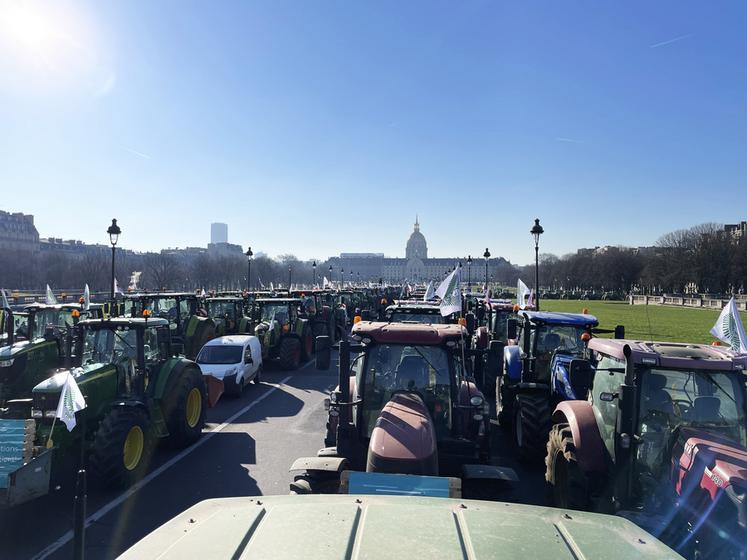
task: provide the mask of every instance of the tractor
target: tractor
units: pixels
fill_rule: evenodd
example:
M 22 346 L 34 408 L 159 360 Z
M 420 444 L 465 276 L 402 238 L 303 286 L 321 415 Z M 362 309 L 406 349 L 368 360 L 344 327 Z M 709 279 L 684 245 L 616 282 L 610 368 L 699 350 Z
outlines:
M 44 304 L 36 303 L 25 307 L 21 314 L 15 313 L 9 308 L 2 308 L 2 314 L 4 323 L 2 331 L 4 336 L 0 342 L 0 407 L 7 400 L 30 396 L 33 387 L 48 377 L 53 369 L 69 363 L 76 332 L 74 327 L 82 317 L 102 317 L 101 305 L 91 305 L 87 310 L 81 304 Z
M 281 367 L 286 370 L 294 370 L 312 357 L 314 350 L 314 342 L 310 320 L 301 316 L 300 309 L 305 300 L 298 298 L 258 298 L 252 303 L 250 314 L 255 335 L 259 338 L 262 345 L 263 361 L 269 359 L 278 359 Z
M 209 316 L 215 324 L 215 330 L 216 336 L 221 336 L 235 334 L 249 334 L 251 331 L 251 321 L 250 317 L 246 315 L 247 304 L 247 300 L 242 297 L 232 296 L 218 296 L 204 299 L 204 306 Z
M 471 347 L 474 357 L 473 367 L 474 375 L 479 388 L 487 397 L 493 399 L 496 395 L 496 382 L 501 373 L 500 369 L 503 365 L 503 352 L 507 342 L 507 331 L 508 319 L 515 317 L 515 305 L 506 300 L 493 300 L 487 303 L 483 300 L 475 300 L 472 306 L 476 324 L 471 342 Z
M 145 310 L 149 311 L 152 317 L 164 318 L 168 320 L 171 331 L 171 340 L 177 354 L 183 354 L 187 359 L 194 360 L 204 344 L 216 336 L 216 326 L 214 321 L 208 317 L 201 298 L 191 292 L 181 293 L 153 293 L 130 295 L 125 296 L 125 315 L 132 317 L 142 317 Z
M 0 505 L 11 506 L 48 493 L 52 482 L 63 485 L 62 473 L 83 454 L 90 472 L 101 485 L 107 487 L 122 487 L 139 479 L 149 466 L 150 454 L 157 440 L 163 440 L 176 447 L 185 447 L 200 439 L 209 401 L 206 383 L 197 364 L 182 357 L 173 357 L 169 324 L 165 319 L 146 318 L 85 319 L 76 326 L 80 332 L 76 352 L 77 367 L 60 370 L 33 388 L 32 397 L 9 401 L 0 422 L 0 432 L 23 428 L 28 438 L 21 457 L 2 456 L 3 463 L 12 464 L 16 460 L 17 468 L 0 479 Z M 55 419 L 62 389 L 69 375 L 73 376 L 86 401 L 86 407 L 76 413 L 76 424 L 70 433 L 62 422 Z
M 337 326 L 337 317 L 333 310 L 334 308 L 334 296 L 330 291 L 324 290 L 313 290 L 311 291 L 295 291 L 291 293 L 292 297 L 297 297 L 303 300 L 302 310 L 302 316 L 310 321 L 312 330 L 312 334 L 315 340 L 317 336 L 328 336 L 337 340 L 340 336 Z
M 291 490 L 301 493 L 336 492 L 344 470 L 423 476 L 457 476 L 475 486 L 477 481 L 493 480 L 500 484 L 517 480 L 513 471 L 491 466 L 489 406 L 464 369 L 465 333 L 461 325 L 390 323 L 362 321 L 353 326 L 352 335 L 358 356 L 350 363 L 350 344 L 345 340 L 340 343 L 339 384 L 325 404 L 328 409 L 326 447 L 319 452 L 319 457 L 299 459 L 290 470 L 297 472 Z M 330 347 L 320 340 L 317 361 L 317 369 L 328 369 L 330 364 Z
M 557 403 L 566 400 L 585 398 L 591 385 L 593 370 L 588 359 L 586 344 L 593 334 L 614 333 L 615 338 L 624 338 L 624 327 L 618 326 L 613 330 L 598 329 L 598 320 L 593 315 L 549 312 L 519 311 L 517 319 L 508 319 L 507 324 L 507 344 L 504 349 L 504 363 L 502 371 L 492 365 L 487 369 L 496 371 L 496 413 L 500 424 L 505 427 L 512 426 L 514 439 L 519 456 L 523 460 L 538 458 L 542 456 L 550 427 L 552 410 Z
M 393 305 L 388 306 L 385 310 L 383 320 L 390 322 L 414 322 L 426 324 L 443 324 L 447 322 L 446 318 L 441 315 L 439 307 L 436 303 L 431 303 L 419 301 L 415 301 L 399 300 Z
M 747 553 L 747 392 L 743 377 L 747 357 L 721 348 L 698 344 L 629 341 L 593 338 L 588 345 L 596 371 L 588 399 L 563 401 L 554 410 L 546 455 L 546 477 L 554 503 L 560 507 L 616 513 L 633 521 L 687 558 L 742 560 Z

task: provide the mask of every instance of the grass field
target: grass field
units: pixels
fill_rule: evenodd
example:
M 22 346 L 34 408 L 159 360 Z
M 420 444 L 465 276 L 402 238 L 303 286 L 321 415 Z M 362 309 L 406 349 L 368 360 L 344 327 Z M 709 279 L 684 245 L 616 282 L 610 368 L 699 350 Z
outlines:
M 647 306 L 641 305 L 634 306 L 622 301 L 541 300 L 540 304 L 543 311 L 558 311 L 579 313 L 585 308 L 600 321 L 600 328 L 613 328 L 617 324 L 624 325 L 626 329 L 626 338 L 644 340 L 710 343 L 715 340 L 709 333 L 719 315 L 719 311 L 652 305 Z

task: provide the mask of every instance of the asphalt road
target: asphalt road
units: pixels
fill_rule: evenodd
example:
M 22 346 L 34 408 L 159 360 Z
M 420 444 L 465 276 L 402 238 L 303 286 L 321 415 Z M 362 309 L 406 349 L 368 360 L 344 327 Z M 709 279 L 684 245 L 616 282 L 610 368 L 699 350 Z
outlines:
M 208 414 L 208 424 L 202 437 L 197 444 L 185 450 L 159 449 L 154 455 L 148 476 L 127 491 L 111 492 L 90 489 L 87 504 L 86 559 L 113 558 L 163 523 L 195 503 L 208 498 L 255 495 L 287 494 L 291 476 L 287 469 L 297 457 L 315 454 L 323 445 L 325 414 L 322 403 L 329 389 L 336 385 L 335 359 L 329 372 L 317 371 L 312 362 L 296 372 L 283 372 L 271 367 L 266 368 L 260 385 L 250 385 L 242 398 L 237 399 L 223 398 Z M 68 559 L 72 557 L 73 484 L 45 497 L 0 514 L 0 558 L 5 559 Z M 544 504 L 543 470 L 540 464 L 529 468 L 514 462 L 512 446 L 499 428 L 494 427 L 494 463 L 515 468 L 521 479 L 511 501 Z

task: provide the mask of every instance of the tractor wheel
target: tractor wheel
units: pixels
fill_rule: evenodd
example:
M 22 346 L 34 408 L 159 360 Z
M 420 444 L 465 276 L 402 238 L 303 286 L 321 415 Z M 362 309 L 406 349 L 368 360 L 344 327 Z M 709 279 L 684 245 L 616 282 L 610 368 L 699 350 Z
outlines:
M 301 361 L 306 362 L 311 359 L 314 349 L 314 339 L 311 328 L 308 324 L 303 332 L 302 339 L 302 348 Z
M 153 442 L 149 425 L 149 419 L 144 410 L 131 406 L 122 406 L 111 409 L 102 421 L 95 435 L 90 458 L 91 471 L 95 478 L 103 487 L 121 487 L 130 485 L 142 477 L 148 465 Z
M 291 337 L 286 337 L 281 340 L 279 351 L 279 359 L 281 368 L 285 370 L 296 370 L 299 366 L 301 358 L 301 342 L 299 339 Z
M 539 392 L 538 394 L 526 394 L 518 395 L 514 401 L 513 420 L 514 439 L 520 459 L 526 461 L 540 457 L 545 449 L 549 431 L 551 427 L 551 411 L 548 396 Z
M 576 459 L 576 451 L 571 430 L 567 424 L 554 425 L 550 432 L 545 460 L 546 468 L 545 478 L 550 487 L 552 503 L 555 507 L 570 509 L 587 510 L 590 505 L 588 480 L 586 475 L 579 466 Z
M 186 366 L 177 376 L 164 400 L 164 414 L 169 434 L 167 441 L 175 447 L 187 447 L 200 438 L 205 422 L 207 403 L 207 393 L 204 380 L 198 368 Z
M 324 323 L 318 323 L 318 322 L 313 325 L 312 329 L 314 345 L 316 344 L 316 336 L 328 336 L 329 334 L 328 329 L 328 325 Z M 315 349 L 316 352 L 316 346 Z

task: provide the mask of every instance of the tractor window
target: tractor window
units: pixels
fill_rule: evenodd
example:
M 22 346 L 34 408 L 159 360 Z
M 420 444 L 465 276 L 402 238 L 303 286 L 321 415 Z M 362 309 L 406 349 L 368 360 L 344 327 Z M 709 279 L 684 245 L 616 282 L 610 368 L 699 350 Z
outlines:
M 186 321 L 191 313 L 189 301 L 185 300 L 181 300 L 179 303 L 179 313 L 181 321 Z
M 394 322 L 405 322 L 403 321 L 415 322 L 423 324 L 444 324 L 444 318 L 438 313 L 422 313 L 416 312 L 396 311 L 391 314 L 389 321 Z
M 507 331 L 507 321 L 511 314 L 511 313 L 504 311 L 499 311 L 493 310 L 492 313 L 493 325 L 490 327 L 496 340 L 505 340 Z
M 117 363 L 123 360 L 137 360 L 137 332 L 133 329 L 127 329 L 121 330 L 112 331 L 114 344 L 112 362 Z
M 161 359 L 156 328 L 146 328 L 144 331 L 144 356 L 146 365 L 158 362 Z
M 364 376 L 362 413 L 363 431 L 370 436 L 381 410 L 396 392 L 416 392 L 423 398 L 435 421 L 437 433 L 447 433 L 450 426 L 451 378 L 453 366 L 450 355 L 444 348 L 436 346 L 376 345 L 366 355 Z
M 291 325 L 295 324 L 297 317 L 298 310 L 295 304 L 292 304 L 288 306 L 289 312 L 289 318 Z
M 153 301 L 151 309 L 154 315 L 154 316 L 166 319 L 170 321 L 176 321 L 178 310 L 177 302 L 175 298 L 160 298 Z
M 63 329 L 73 325 L 72 313 L 70 310 L 56 309 L 53 308 L 49 309 L 41 309 L 37 311 L 34 316 L 35 327 L 32 336 L 33 339 L 43 337 L 47 327 L 51 326 L 57 329 Z
M 100 329 L 94 330 L 86 330 L 84 338 L 83 348 L 82 365 L 109 363 L 113 361 L 114 337 L 113 331 Z
M 268 322 L 275 320 L 283 324 L 287 323 L 289 319 L 288 316 L 288 306 L 285 304 L 265 304 L 261 309 L 261 321 Z
M 613 458 L 615 457 L 615 431 L 618 409 L 618 402 L 617 398 L 610 401 L 601 401 L 600 393 L 608 393 L 617 394 L 625 376 L 624 371 L 608 371 L 612 369 L 625 369 L 625 362 L 604 355 L 598 362 L 592 388 L 592 403 L 598 427 L 608 451 Z

